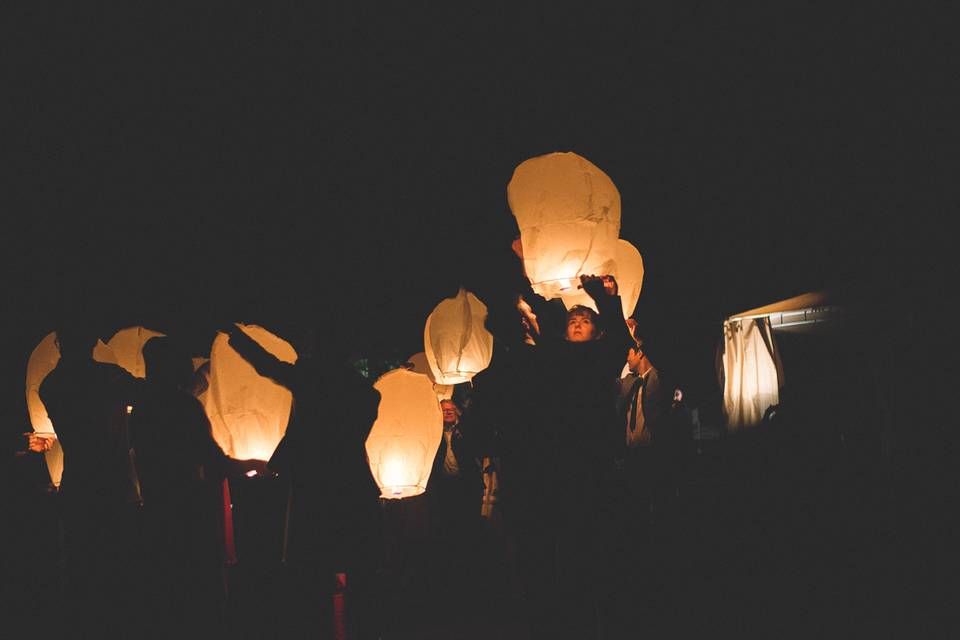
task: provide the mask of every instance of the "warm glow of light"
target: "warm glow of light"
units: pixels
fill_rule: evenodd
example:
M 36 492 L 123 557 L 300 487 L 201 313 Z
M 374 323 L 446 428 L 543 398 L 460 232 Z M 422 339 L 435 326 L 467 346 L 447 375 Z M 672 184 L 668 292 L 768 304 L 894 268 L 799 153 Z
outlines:
M 253 477 L 257 475 L 257 471 L 255 470 L 249 470 L 251 471 L 247 471 L 245 475 L 248 477 Z
M 128 415 L 132 414 L 133 408 L 133 406 L 131 405 L 127 405 L 126 408 L 126 412 Z
M 493 348 L 493 337 L 485 327 L 487 308 L 475 295 L 461 288 L 456 297 L 443 300 L 433 310 L 426 320 L 424 331 L 424 352 L 434 378 L 438 384 L 450 385 L 468 382 L 479 372 L 485 369 L 491 361 Z
M 292 395 L 290 391 L 269 379 L 259 375 L 253 367 L 229 345 L 228 336 L 221 332 L 216 338 L 211 348 L 209 387 L 200 399 L 211 423 L 214 438 L 226 454 L 236 459 L 269 460 L 286 430 L 292 404 Z M 289 343 L 261 327 L 253 325 L 238 325 L 240 329 L 266 350 L 283 362 L 292 363 L 297 360 L 297 353 Z
M 51 332 L 44 337 L 31 354 L 27 364 L 26 381 L 26 395 L 28 414 L 35 432 L 48 432 L 55 435 L 55 429 L 39 396 L 39 388 L 46 376 L 57 367 L 60 357 L 55 332 Z M 140 327 L 131 327 L 118 331 L 107 344 L 99 340 L 92 353 L 93 359 L 99 362 L 119 365 L 136 377 L 144 377 L 142 350 L 144 343 L 151 338 L 163 334 Z M 59 486 L 63 468 L 63 454 L 59 440 L 55 440 L 52 447 L 45 452 L 45 458 L 52 483 Z M 130 413 L 132 409 L 128 404 L 126 411 Z
M 379 487 L 383 498 L 396 499 L 418 495 L 425 492 L 433 461 L 442 436 L 442 416 L 433 385 L 427 376 L 403 369 L 397 369 L 384 374 L 373 386 L 382 395 L 376 418 L 366 442 L 366 449 L 371 472 Z
M 26 398 L 29 418 L 34 431 L 56 434 L 45 407 L 39 397 L 39 387 L 48 374 L 56 368 L 60 358 L 60 353 L 55 341 L 55 333 L 51 332 L 35 347 L 28 360 L 26 375 Z M 51 449 L 47 450 L 44 454 L 52 484 L 59 485 L 61 480 L 63 468 L 63 453 L 59 441 L 55 441 Z
M 535 292 L 548 299 L 560 297 L 561 293 L 573 291 L 579 283 L 578 279 L 581 274 L 607 275 L 613 272 L 620 226 L 620 194 L 608 176 L 589 161 L 573 152 L 548 154 L 526 160 L 516 168 L 507 189 L 509 205 L 520 230 L 525 271 Z
M 728 321 L 724 323 L 724 352 L 723 356 L 724 378 L 724 388 L 723 405 L 729 431 L 760 424 L 768 407 L 779 403 L 779 382 L 776 364 L 766 344 L 774 344 L 768 322 L 742 321 Z

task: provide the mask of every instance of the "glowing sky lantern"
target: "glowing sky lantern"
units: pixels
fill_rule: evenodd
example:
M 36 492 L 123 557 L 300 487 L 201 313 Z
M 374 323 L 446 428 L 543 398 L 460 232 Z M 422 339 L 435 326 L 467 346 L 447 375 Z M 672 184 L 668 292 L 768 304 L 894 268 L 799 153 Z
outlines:
M 622 304 L 625 319 L 630 318 L 634 312 L 641 293 L 644 274 L 644 267 L 642 257 L 638 250 L 632 244 L 625 240 L 619 239 L 617 245 L 617 276 L 618 289 Z
M 37 346 L 30 355 L 27 366 L 26 381 L 26 397 L 28 412 L 31 424 L 35 432 L 42 434 L 56 434 L 45 407 L 39 397 L 39 387 L 48 374 L 55 369 L 60 358 L 60 353 L 55 340 L 57 335 L 51 331 Z M 61 480 L 63 468 L 63 454 L 59 441 L 55 441 L 52 448 L 44 453 L 48 470 L 52 483 L 59 486 Z
M 636 308 L 642 286 L 644 271 L 642 258 L 638 250 L 626 240 L 618 239 L 617 246 L 616 260 L 611 274 L 616 278 L 623 311 L 624 319 L 630 318 Z M 597 310 L 595 303 L 582 288 L 561 294 L 561 299 L 568 310 L 576 305 L 582 305 Z
M 424 352 L 436 383 L 452 385 L 470 381 L 474 375 L 485 369 L 491 361 L 493 349 L 493 337 L 485 327 L 487 308 L 475 295 L 461 288 L 456 297 L 443 300 L 428 316 L 424 330 Z
M 508 202 L 520 230 L 525 270 L 535 292 L 549 299 L 574 290 L 581 274 L 612 275 L 620 226 L 620 194 L 608 176 L 586 159 L 572 152 L 548 154 L 526 160 L 517 167 L 507 188 Z
M 215 339 L 211 348 L 209 387 L 200 399 L 211 422 L 214 438 L 228 456 L 238 459 L 268 460 L 285 433 L 292 405 L 292 395 L 289 390 L 267 378 L 259 375 L 253 367 L 229 345 L 227 333 L 219 333 Z M 285 363 L 294 363 L 298 355 L 290 344 L 262 327 L 238 324 L 240 329 L 267 351 Z
M 116 363 L 137 378 L 146 378 L 146 370 L 142 350 L 146 342 L 154 337 L 161 337 L 166 334 L 137 326 L 122 329 L 115 334 L 106 345 L 112 353 L 113 360 L 106 359 L 112 356 L 104 353 L 104 359 L 98 357 L 99 346 L 94 351 L 94 359 L 99 361 Z
M 381 395 L 377 417 L 365 442 L 371 472 L 379 487 L 383 498 L 398 499 L 422 494 L 426 488 L 443 431 L 441 410 L 432 384 L 427 376 L 402 369 L 397 369 L 384 374 L 373 386 Z
M 26 396 L 28 412 L 31 424 L 35 432 L 55 436 L 55 429 L 39 396 L 39 388 L 46 376 L 57 367 L 60 357 L 55 332 L 50 332 L 32 352 L 27 364 L 26 387 Z M 104 363 L 118 364 L 134 376 L 141 378 L 145 377 L 145 369 L 142 353 L 143 346 L 150 338 L 164 334 L 141 327 L 130 327 L 119 331 L 105 344 L 99 340 L 92 352 L 94 360 Z M 63 469 L 63 453 L 58 440 L 55 440 L 51 449 L 44 453 L 52 483 L 59 486 Z

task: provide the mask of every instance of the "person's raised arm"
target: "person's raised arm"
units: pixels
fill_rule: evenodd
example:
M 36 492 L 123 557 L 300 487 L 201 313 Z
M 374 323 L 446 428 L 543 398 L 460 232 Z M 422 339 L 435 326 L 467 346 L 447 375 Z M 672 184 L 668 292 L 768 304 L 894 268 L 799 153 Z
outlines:
M 611 276 L 582 275 L 580 279 L 583 290 L 595 301 L 604 329 L 604 339 L 614 348 L 623 350 L 625 355 L 626 351 L 633 342 L 629 329 L 622 317 L 622 305 L 615 278 Z
M 229 335 L 229 345 L 234 349 L 248 362 L 253 366 L 257 373 L 274 381 L 290 390 L 296 385 L 295 365 L 282 361 L 267 351 L 237 326 L 231 323 L 219 329 Z

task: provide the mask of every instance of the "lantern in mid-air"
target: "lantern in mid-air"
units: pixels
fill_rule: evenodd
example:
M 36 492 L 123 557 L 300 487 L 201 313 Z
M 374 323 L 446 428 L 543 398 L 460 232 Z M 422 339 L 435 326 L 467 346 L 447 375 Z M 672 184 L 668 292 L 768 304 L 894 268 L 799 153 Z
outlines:
M 424 330 L 424 352 L 436 383 L 449 385 L 467 382 L 475 375 L 486 368 L 492 359 L 493 337 L 485 326 L 487 308 L 475 295 L 461 288 L 456 297 L 443 300 L 428 316 Z
M 381 395 L 377 416 L 366 441 L 366 449 L 371 472 L 379 487 L 383 498 L 398 499 L 422 494 L 426 489 L 443 430 L 442 413 L 432 384 L 426 376 L 403 369 L 397 369 L 382 375 L 373 386 Z
M 50 332 L 37 346 L 31 354 L 27 364 L 26 387 L 26 396 L 28 412 L 32 427 L 37 434 L 54 439 L 53 446 L 44 453 L 52 483 L 59 486 L 63 469 L 63 453 L 55 434 L 55 429 L 39 396 L 39 389 L 46 376 L 57 367 L 60 357 L 59 347 L 56 342 L 56 332 Z M 141 327 L 130 327 L 118 331 L 106 344 L 99 340 L 93 350 L 92 355 L 94 360 L 103 363 L 117 364 L 136 377 L 145 378 L 145 369 L 142 352 L 143 346 L 150 338 L 164 334 Z
M 612 274 L 620 225 L 620 193 L 606 174 L 586 159 L 572 152 L 546 154 L 526 160 L 516 168 L 507 188 L 508 202 L 520 230 L 525 271 L 535 292 L 549 299 L 574 291 L 579 284 L 579 276 L 584 274 L 603 275 Z
M 284 387 L 269 379 L 258 374 L 254 367 L 229 345 L 229 335 L 220 332 L 211 346 L 209 386 L 200 399 L 211 423 L 214 438 L 228 456 L 238 459 L 269 460 L 286 431 L 292 405 L 292 393 Z M 265 350 L 283 362 L 296 363 L 297 353 L 288 342 L 259 326 L 237 324 L 239 328 Z

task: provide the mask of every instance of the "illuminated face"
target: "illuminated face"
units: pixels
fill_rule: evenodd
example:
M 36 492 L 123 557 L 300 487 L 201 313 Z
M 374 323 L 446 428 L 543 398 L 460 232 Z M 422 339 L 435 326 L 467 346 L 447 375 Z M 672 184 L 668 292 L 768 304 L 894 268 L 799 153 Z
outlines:
M 449 400 L 445 400 L 440 402 L 443 419 L 443 423 L 447 426 L 457 424 L 459 416 L 459 411 L 454 402 Z
M 634 348 L 630 348 L 627 355 L 627 364 L 631 372 L 637 374 L 643 374 L 650 367 L 650 365 L 641 347 Z
M 585 342 L 593 340 L 596 334 L 596 326 L 590 316 L 586 314 L 573 314 L 568 317 L 566 333 L 566 339 L 571 342 Z

